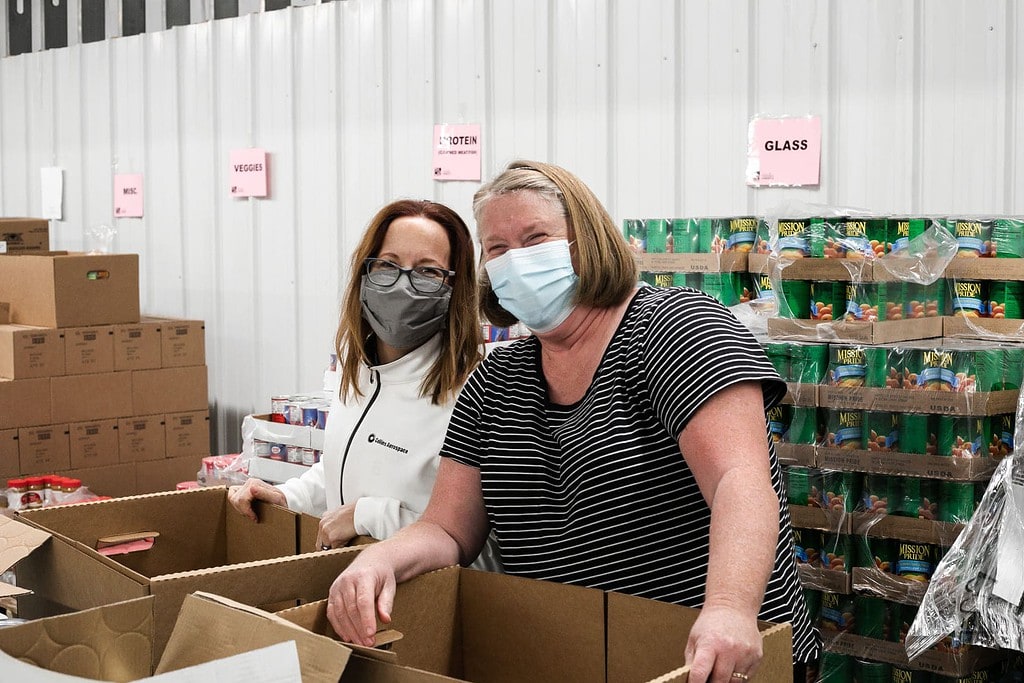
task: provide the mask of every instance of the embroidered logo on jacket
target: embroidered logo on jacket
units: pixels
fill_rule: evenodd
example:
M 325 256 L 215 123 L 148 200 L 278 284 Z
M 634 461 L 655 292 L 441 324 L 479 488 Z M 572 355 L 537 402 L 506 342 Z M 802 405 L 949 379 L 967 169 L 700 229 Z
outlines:
M 375 443 L 403 454 L 407 454 L 409 450 L 379 438 L 374 434 L 370 434 L 368 437 L 368 443 Z

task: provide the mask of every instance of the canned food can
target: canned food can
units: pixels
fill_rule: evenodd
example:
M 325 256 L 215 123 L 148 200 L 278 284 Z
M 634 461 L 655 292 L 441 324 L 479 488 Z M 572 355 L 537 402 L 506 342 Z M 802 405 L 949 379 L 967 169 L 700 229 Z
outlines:
M 855 554 L 856 566 L 863 568 L 872 568 L 885 573 L 895 573 L 895 561 L 893 543 L 890 539 L 859 534 L 856 537 L 856 550 Z
M 812 445 L 816 444 L 818 439 L 818 409 L 814 407 L 808 407 L 794 406 L 788 433 L 783 435 L 783 442 L 795 444 Z
M 270 443 L 270 453 L 269 458 L 282 461 L 286 460 L 287 452 L 287 447 L 285 444 L 275 443 Z
M 871 451 L 900 452 L 899 413 L 872 411 L 864 411 L 863 435 L 864 439 L 863 448 Z
M 755 304 L 756 303 L 764 306 L 775 305 L 775 295 L 773 286 L 770 276 L 765 273 L 751 273 Z
M 669 223 L 666 219 L 645 219 L 646 243 L 646 253 L 663 253 L 670 252 Z
M 900 482 L 900 501 L 894 514 L 907 517 L 914 517 L 922 519 L 934 520 L 938 518 L 938 485 L 936 480 L 913 477 L 901 477 Z
M 905 413 L 896 413 L 899 423 L 898 429 L 899 437 L 899 450 L 906 453 L 921 454 L 935 454 L 937 450 L 935 446 L 936 438 L 931 425 L 933 416 L 929 414 Z
M 940 485 L 939 519 L 944 522 L 967 524 L 973 514 L 975 507 L 975 484 L 971 482 L 963 482 L 943 480 Z
M 864 386 L 866 373 L 866 359 L 863 347 L 856 345 L 835 344 L 829 346 L 829 384 L 835 386 L 844 386 L 857 387 Z
M 933 683 L 930 672 L 905 668 L 895 665 L 891 665 L 891 683 Z
M 699 218 L 695 219 L 698 227 L 699 239 L 698 247 L 700 253 L 710 254 L 713 253 L 722 253 L 725 249 L 725 245 L 726 241 L 723 235 L 725 229 L 721 219 L 713 218 Z
M 853 512 L 858 503 L 861 495 L 862 476 L 860 472 L 838 471 L 829 470 L 822 472 L 822 485 L 823 491 L 822 502 L 824 509 L 849 512 Z
M 891 244 L 891 253 L 905 252 L 909 247 L 911 241 L 923 234 L 930 224 L 930 219 L 917 217 L 895 216 L 887 219 L 887 236 Z
M 954 368 L 956 375 L 954 387 L 956 391 L 966 392 L 977 391 L 992 391 L 997 389 L 1002 385 L 1004 358 L 1003 349 L 991 347 L 957 350 L 953 352 Z
M 849 656 L 830 651 L 825 651 L 822 655 L 819 667 L 819 678 L 817 683 L 851 683 L 853 680 L 853 658 Z
M 724 273 L 703 273 L 701 279 L 701 290 L 712 296 L 725 306 L 733 306 L 739 303 L 739 289 L 741 282 L 738 273 L 722 272 Z
M 797 563 L 820 568 L 822 565 L 821 550 L 822 544 L 822 535 L 820 531 L 809 529 L 798 529 L 794 528 L 793 533 L 795 558 Z
M 780 286 L 781 290 L 781 296 L 776 296 L 779 317 L 789 319 L 809 319 L 811 298 L 809 281 L 801 280 L 783 279 Z
M 1019 390 L 1024 384 L 1024 351 L 1024 347 L 1008 347 L 1003 349 L 1003 367 L 1002 388 L 1008 390 Z
M 1024 258 L 1024 219 L 1020 218 L 1003 217 L 994 219 L 992 229 L 992 245 L 996 258 Z
M 956 372 L 954 368 L 954 352 L 940 348 L 922 349 L 918 357 L 920 361 L 920 367 L 915 371 L 917 388 L 927 390 L 952 392 L 957 390 Z
M 1024 306 L 1024 282 L 1016 281 L 992 281 L 989 285 L 987 316 L 994 319 L 1021 319 Z
M 813 589 L 804 588 L 803 592 L 805 604 L 812 623 L 817 622 L 820 615 L 821 607 L 821 592 Z
M 303 421 L 302 404 L 309 398 L 305 396 L 293 396 L 288 399 L 287 410 L 288 424 L 299 426 L 303 425 Z
M 656 287 L 665 288 L 670 287 L 674 285 L 674 274 L 670 272 L 643 272 L 641 275 L 642 279 L 649 284 Z
M 320 429 L 325 429 L 327 425 L 328 417 L 329 419 L 330 409 L 329 405 L 320 405 L 317 410 L 317 427 Z
M 286 461 L 295 464 L 302 464 L 302 447 L 291 445 L 286 446 Z
M 690 273 L 674 272 L 672 281 L 673 285 L 679 287 L 679 286 L 688 287 L 699 290 L 701 287 L 701 275 L 698 273 Z
M 861 449 L 863 444 L 863 410 L 828 409 L 827 432 L 825 446 L 830 447 L 848 449 Z
M 623 223 L 623 233 L 629 247 L 634 253 L 641 254 L 646 252 L 646 230 L 644 221 L 641 219 L 625 219 Z
M 814 281 L 811 286 L 811 293 L 812 297 L 809 314 L 810 319 L 826 322 L 843 319 L 845 313 L 846 299 L 845 283 L 836 281 Z
M 890 348 L 881 346 L 864 346 L 865 374 L 865 387 L 878 388 L 892 387 L 891 381 L 897 372 L 890 375 Z
M 837 632 L 843 632 L 852 631 L 854 616 L 853 596 L 849 594 L 822 592 L 820 625 L 823 630 Z
M 314 449 L 306 447 L 302 447 L 299 449 L 301 465 L 312 466 L 316 462 Z
M 957 257 L 986 257 L 991 255 L 990 250 L 992 238 L 993 221 L 990 219 L 969 217 L 971 218 L 957 218 L 947 219 L 947 225 L 957 241 L 958 246 Z
M 778 233 L 777 252 L 782 256 L 793 258 L 808 257 L 812 256 L 812 244 L 817 247 L 814 251 L 822 251 L 820 226 L 816 235 L 812 235 L 812 218 L 780 218 L 777 225 Z M 818 252 L 817 256 L 824 255 Z
M 891 627 L 890 630 L 890 641 L 900 643 L 904 643 L 907 634 L 917 614 L 918 606 L 896 602 L 892 602 L 890 606 Z
M 254 454 L 256 457 L 269 458 L 271 457 L 271 448 L 272 444 L 266 441 L 258 440 L 253 440 L 254 450 Z
M 759 254 L 770 254 L 772 250 L 771 235 L 771 228 L 769 222 L 763 218 L 759 218 L 757 226 L 755 242 L 755 251 Z
M 672 240 L 672 251 L 675 253 L 699 253 L 699 224 L 693 219 L 672 219 L 670 227 Z
M 791 364 L 790 379 L 799 383 L 818 384 L 822 382 L 828 369 L 828 344 L 794 342 L 788 345 L 789 355 Z
M 988 455 L 994 459 L 999 460 L 1013 453 L 1016 415 L 1011 413 L 992 416 L 990 420 L 990 431 Z
M 317 427 L 319 401 L 307 400 L 300 404 L 299 409 L 301 410 L 302 420 L 301 425 L 309 427 Z
M 791 466 L 786 468 L 787 493 L 787 502 L 794 505 L 819 507 L 821 503 L 822 479 L 822 474 L 820 470 L 798 466 Z
M 859 683 L 891 683 L 891 675 L 890 664 L 886 663 L 858 659 L 854 659 L 854 673 L 853 680 Z
M 750 253 L 754 248 L 756 241 L 758 218 L 750 216 L 740 216 L 727 219 L 726 251 L 745 253 Z
M 990 431 L 992 422 L 984 417 L 974 416 L 954 416 L 938 415 L 938 455 L 962 458 L 982 457 L 987 451 L 987 445 L 991 439 Z
M 889 475 L 870 473 L 864 475 L 862 487 L 862 506 L 865 513 L 878 514 L 887 514 L 895 508 L 899 494 L 898 479 Z
M 880 257 L 887 253 L 889 246 L 887 235 L 886 219 L 881 218 L 848 217 L 840 223 L 842 249 L 847 259 Z
M 287 407 L 288 401 L 288 396 L 284 395 L 275 395 L 271 397 L 271 421 L 277 423 L 288 423 Z
M 774 442 L 781 442 L 790 428 L 793 406 L 784 404 L 780 404 L 773 407 L 767 411 L 767 417 L 770 434 Z
M 854 599 L 855 620 L 854 618 L 855 627 L 854 631 L 857 635 L 882 640 L 888 639 L 890 624 L 890 617 L 887 603 L 884 599 L 865 595 L 856 595 Z
M 905 296 L 904 318 L 909 319 L 932 318 L 944 315 L 946 307 L 946 282 L 941 278 L 935 282 L 930 284 L 906 283 L 904 292 Z
M 953 315 L 961 315 L 969 317 L 983 317 L 987 315 L 988 286 L 986 282 L 978 280 L 949 279 L 951 308 Z
M 829 570 L 849 573 L 852 569 L 854 562 L 851 537 L 847 534 L 840 534 L 826 533 L 823 537 L 822 560 L 822 568 Z
M 787 343 L 771 342 L 767 342 L 763 346 L 766 355 L 782 379 L 789 382 L 791 378 L 790 374 L 791 364 L 790 347 Z
M 902 540 L 897 543 L 897 553 L 896 574 L 903 578 L 919 582 L 928 582 L 935 568 L 935 551 L 933 545 Z

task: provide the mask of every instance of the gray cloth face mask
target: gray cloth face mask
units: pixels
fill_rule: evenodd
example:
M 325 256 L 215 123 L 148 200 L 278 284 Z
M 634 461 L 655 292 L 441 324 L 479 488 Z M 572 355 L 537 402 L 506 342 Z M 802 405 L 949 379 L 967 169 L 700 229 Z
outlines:
M 399 349 L 410 349 L 421 345 L 441 329 L 447 315 L 452 289 L 450 285 L 444 284 L 439 291 L 429 294 L 418 292 L 412 286 L 407 274 L 399 277 L 398 281 L 390 287 L 383 287 L 370 282 L 365 274 L 361 277 L 360 300 L 363 315 L 379 339 L 390 346 Z

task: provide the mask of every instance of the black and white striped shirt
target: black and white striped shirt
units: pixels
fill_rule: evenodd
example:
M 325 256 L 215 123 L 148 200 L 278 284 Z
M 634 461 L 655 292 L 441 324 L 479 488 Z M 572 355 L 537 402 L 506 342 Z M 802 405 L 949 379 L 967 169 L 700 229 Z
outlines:
M 722 388 L 743 381 L 762 381 L 766 408 L 778 403 L 786 389 L 753 337 L 732 314 L 710 296 L 689 288 L 640 288 L 627 309 L 583 398 L 569 407 L 549 402 L 540 360 L 540 343 L 533 337 L 494 350 L 466 383 L 453 413 L 441 455 L 480 469 L 483 495 L 490 523 L 498 541 L 506 573 L 609 590 L 695 607 L 703 605 L 707 567 L 710 511 L 678 447 L 678 436 L 701 405 Z M 795 566 L 791 531 L 780 469 L 766 426 L 772 483 L 778 496 L 781 521 L 774 566 L 759 617 L 767 621 L 793 623 L 795 661 L 809 661 L 817 657 L 817 639 L 807 613 Z M 723 425 L 723 444 L 728 444 L 728 425 Z

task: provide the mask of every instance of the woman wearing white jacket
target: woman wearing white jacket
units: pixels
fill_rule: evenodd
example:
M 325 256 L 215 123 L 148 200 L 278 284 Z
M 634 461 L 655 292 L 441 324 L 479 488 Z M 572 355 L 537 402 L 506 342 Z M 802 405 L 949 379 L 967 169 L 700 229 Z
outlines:
M 355 251 L 336 336 L 340 386 L 332 402 L 321 459 L 311 470 L 276 487 L 254 478 L 230 491 L 231 504 L 241 513 L 256 520 L 251 501 L 259 499 L 321 517 L 317 542 L 323 550 L 343 546 L 360 534 L 383 540 L 419 518 L 429 499 L 439 460 L 438 455 L 457 395 L 482 356 L 476 292 L 475 254 L 468 228 L 458 214 L 440 203 L 401 199 L 384 207 L 374 216 Z M 494 559 L 482 555 L 476 566 L 496 567 Z

